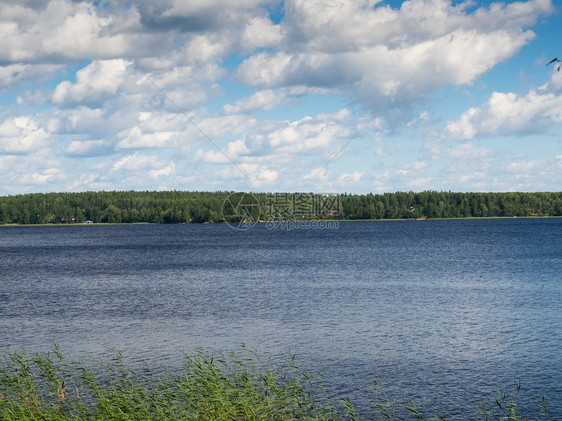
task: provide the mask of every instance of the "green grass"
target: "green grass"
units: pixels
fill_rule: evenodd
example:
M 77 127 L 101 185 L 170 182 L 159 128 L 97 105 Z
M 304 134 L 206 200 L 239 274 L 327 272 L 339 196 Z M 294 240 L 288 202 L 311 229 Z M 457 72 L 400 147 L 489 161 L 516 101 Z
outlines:
M 0 420 L 286 420 L 362 420 L 349 400 L 337 401 L 329 397 L 321 374 L 312 375 L 299 367 L 298 362 L 289 355 L 281 363 L 262 359 L 255 353 L 243 348 L 240 352 L 227 354 L 201 351 L 184 357 L 183 371 L 156 375 L 146 367 L 139 371 L 133 371 L 127 367 L 121 354 L 115 352 L 110 363 L 94 373 L 86 368 L 82 362 L 66 360 L 55 344 L 53 352 L 31 355 L 24 353 L 14 353 L 0 360 Z M 513 397 L 500 393 L 493 404 L 478 406 L 464 419 L 502 420 L 549 419 L 545 400 L 538 405 L 535 418 L 525 418 L 519 411 L 517 400 L 520 386 Z M 370 391 L 374 414 L 368 419 L 381 420 L 423 419 L 413 402 L 401 403 L 388 397 L 380 385 L 375 383 L 374 390 Z M 425 418 L 447 420 L 446 416 Z

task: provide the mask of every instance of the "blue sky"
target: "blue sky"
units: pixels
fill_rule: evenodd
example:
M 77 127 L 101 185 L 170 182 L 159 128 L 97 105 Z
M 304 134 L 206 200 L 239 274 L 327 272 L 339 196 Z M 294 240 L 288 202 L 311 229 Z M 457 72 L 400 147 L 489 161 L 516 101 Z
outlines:
M 0 7 L 0 195 L 58 191 L 125 190 L 209 190 L 346 192 L 353 193 L 436 190 L 467 191 L 560 191 L 562 182 L 562 71 L 547 62 L 554 57 L 562 58 L 560 6 L 549 0 L 511 2 L 427 0 L 395 1 L 357 0 L 226 1 L 222 0 L 106 1 L 1 1 Z

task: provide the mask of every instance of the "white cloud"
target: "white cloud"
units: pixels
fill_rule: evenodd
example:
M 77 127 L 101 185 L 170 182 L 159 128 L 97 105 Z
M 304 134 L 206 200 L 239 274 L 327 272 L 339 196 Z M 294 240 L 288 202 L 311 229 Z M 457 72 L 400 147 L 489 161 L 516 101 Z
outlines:
M 16 3 L 8 2 L 0 3 L 0 62 L 11 63 L 28 63 L 48 60 L 55 63 L 80 60 L 129 59 L 141 59 L 142 64 L 163 68 L 190 63 L 205 63 L 222 58 L 245 43 L 246 47 L 271 46 L 281 38 L 280 30 L 266 18 L 266 10 L 260 7 L 261 1 L 230 1 L 214 0 L 202 2 L 196 1 L 161 1 L 157 3 L 141 0 L 127 4 L 118 1 L 110 0 L 100 5 L 85 1 L 51 0 L 47 2 Z
M 35 119 L 27 116 L 21 116 L 5 120 L 0 126 L 0 153 L 15 154 L 28 153 L 33 152 L 47 145 L 49 135 L 39 124 Z
M 494 156 L 494 152 L 490 149 L 482 148 L 477 146 L 473 143 L 464 143 L 452 147 L 447 150 L 447 155 L 452 158 L 456 160 L 464 162 L 471 160 L 484 160 L 490 158 Z
M 67 170 L 57 158 L 53 150 L 47 147 L 43 147 L 25 154 L 15 155 L 2 155 L 0 152 L 0 177 L 3 181 L 3 188 L 6 193 L 19 194 L 24 192 L 49 191 L 61 191 L 60 183 L 67 179 Z
M 350 129 L 341 124 L 350 117 L 349 110 L 343 110 L 334 114 L 321 114 L 314 118 L 308 116 L 300 120 L 285 123 L 284 126 L 274 131 L 268 135 L 269 145 L 276 150 L 293 154 L 307 152 L 319 152 L 330 153 L 338 140 L 347 139 L 353 134 Z
M 91 184 L 95 183 L 98 177 L 92 174 L 87 175 L 81 174 L 78 178 L 73 180 L 72 183 L 67 186 L 68 191 L 72 191 L 81 189 L 86 190 L 90 190 L 93 188 Z
M 94 61 L 76 73 L 76 83 L 72 83 L 68 81 L 61 82 L 54 91 L 52 99 L 55 104 L 64 105 L 79 104 L 85 102 L 98 101 L 103 95 L 115 95 L 123 81 L 124 83 L 127 68 L 132 62 L 121 59 Z
M 349 185 L 351 183 L 358 183 L 361 179 L 365 173 L 363 172 L 355 171 L 352 173 L 345 173 L 340 176 L 339 179 L 340 182 L 345 185 Z
M 272 55 L 264 52 L 252 56 L 243 63 L 239 68 L 237 74 L 237 78 L 244 83 L 250 86 L 259 87 L 271 87 L 283 85 L 286 81 L 287 76 L 295 71 L 292 69 L 296 66 L 290 62 L 294 59 L 291 55 L 281 52 Z
M 161 159 L 154 155 L 149 156 L 138 153 L 133 154 L 125 156 L 119 159 L 113 163 L 112 167 L 112 171 L 117 171 L 121 170 L 132 171 L 159 170 L 166 166 L 166 165 Z
M 111 125 L 108 120 L 108 116 L 105 109 L 99 108 L 91 108 L 84 106 L 80 106 L 69 109 L 57 110 L 47 123 L 48 130 L 52 133 L 85 133 L 92 134 L 99 131 L 103 131 L 107 129 L 111 129 Z
M 56 16 L 60 19 L 57 26 L 48 28 L 52 30 L 48 37 L 44 39 L 41 46 L 43 52 L 47 55 L 63 54 L 75 58 L 83 57 L 86 51 L 113 57 L 123 54 L 128 50 L 128 42 L 124 34 L 104 35 L 104 29 L 110 27 L 113 22 L 112 17 L 105 17 L 97 16 L 96 9 L 81 4 L 61 20 L 59 12 Z M 69 7 L 68 2 L 51 2 L 50 7 Z M 51 16 L 56 15 L 48 9 L 47 14 Z
M 124 138 L 118 142 L 116 146 L 117 149 L 151 148 L 159 148 L 175 146 L 175 141 L 173 138 L 175 134 L 174 132 L 165 131 L 149 133 L 143 133 L 139 127 L 133 127 L 124 133 L 120 133 L 119 136 Z
M 158 169 L 149 171 L 149 176 L 153 178 L 166 177 L 168 177 L 174 173 L 176 167 L 175 165 L 172 161 L 168 166 Z
M 68 156 L 79 157 L 96 156 L 105 155 L 109 153 L 109 145 L 103 140 L 73 140 L 66 148 L 65 152 Z
M 560 176 L 562 168 L 562 156 L 558 156 L 551 158 L 545 158 L 529 161 L 522 161 L 512 162 L 501 168 L 502 171 L 495 174 L 493 183 L 489 180 L 483 180 L 481 184 L 488 190 L 525 191 L 560 191 Z
M 231 2 L 227 0 L 193 0 L 188 2 L 181 0 L 167 0 L 162 2 L 163 6 L 162 16 L 167 17 L 203 17 L 207 14 L 214 15 L 221 14 L 234 13 L 253 9 L 260 4 L 260 0 L 239 0 L 235 2 Z
M 427 164 L 425 162 L 421 161 L 415 161 L 411 166 L 412 169 L 417 170 L 422 170 L 426 168 L 427 166 Z
M 199 149 L 195 157 L 195 160 L 207 163 L 230 163 L 236 160 L 239 156 L 250 153 L 250 151 L 247 146 L 244 139 L 240 139 L 236 141 L 229 142 L 226 148 L 222 149 L 222 151 L 216 150 L 207 150 Z
M 544 161 L 527 161 L 523 162 L 513 162 L 503 168 L 506 172 L 517 174 L 528 173 L 533 172 L 543 167 L 547 163 Z
M 282 3 L 257 0 L 230 1 L 226 0 L 103 1 L 0 1 L 0 89 L 4 92 L 0 120 L 0 171 L 8 189 L 55 189 L 141 188 L 158 187 L 206 189 L 227 188 L 371 190 L 465 187 L 488 189 L 510 188 L 508 175 L 521 186 L 545 186 L 535 174 L 548 178 L 551 186 L 559 185 L 562 161 L 539 156 L 557 149 L 556 126 L 562 122 L 562 71 L 541 67 L 549 83 L 535 88 L 512 86 L 504 92 L 485 93 L 488 85 L 498 89 L 492 72 L 485 80 L 478 77 L 516 55 L 521 48 L 533 42 L 533 52 L 545 49 L 529 27 L 554 10 L 551 0 L 512 1 L 485 5 L 447 0 L 410 0 L 394 8 L 379 0 L 287 0 Z M 506 150 L 507 140 L 483 136 L 517 135 L 538 132 L 537 141 L 550 142 L 548 147 L 518 156 Z M 360 136 L 341 150 L 378 108 L 419 70 L 419 75 Z M 514 69 L 506 84 L 525 67 L 527 83 L 544 83 L 522 59 L 510 61 Z M 458 110 L 461 101 L 472 102 L 457 117 L 443 123 L 442 110 L 449 106 L 433 100 L 435 95 Z M 271 8 L 284 8 L 280 23 L 269 18 Z M 210 143 L 222 144 L 228 156 L 237 163 L 238 169 Z M 467 95 L 488 96 L 479 106 Z M 419 145 L 424 134 L 432 137 L 420 152 Z M 343 109 L 342 102 L 348 105 L 340 112 L 321 114 L 321 110 Z M 438 89 L 450 85 L 465 85 L 459 89 Z M 519 143 L 517 152 L 529 152 Z M 76 72 L 78 62 L 85 67 Z M 60 175 L 50 171 L 60 167 Z
M 201 119 L 197 124 L 203 132 L 213 140 L 228 137 L 244 135 L 247 131 L 254 129 L 260 123 L 264 131 L 270 124 L 266 122 L 260 122 L 255 118 L 242 115 L 228 115 L 226 116 L 209 116 L 211 117 Z M 203 138 L 200 132 L 196 132 L 199 138 Z
M 186 59 L 190 62 L 206 62 L 223 56 L 228 50 L 228 43 L 213 40 L 211 37 L 204 35 L 198 35 L 191 40 L 186 50 Z
M 29 173 L 24 174 L 19 180 L 20 183 L 25 184 L 31 184 L 33 185 L 40 184 L 40 185 L 48 183 L 48 182 L 64 180 L 66 177 L 63 171 L 59 168 L 48 168 L 41 172 Z
M 266 185 L 272 185 L 278 179 L 279 175 L 278 171 L 270 170 L 266 167 L 262 167 L 258 170 L 251 172 L 251 179 L 252 179 L 251 183 L 253 187 L 260 187 Z
M 264 52 L 248 57 L 239 68 L 237 79 L 250 86 L 268 88 L 299 84 L 330 87 L 335 85 L 351 91 L 357 99 L 369 104 L 380 102 L 380 97 L 391 95 L 417 71 L 421 72 L 409 91 L 411 95 L 425 94 L 448 83 L 467 84 L 502 61 L 511 57 L 534 37 L 533 32 L 522 30 L 525 26 L 533 24 L 538 17 L 553 11 L 550 0 L 532 0 L 524 3 L 498 4 L 469 13 L 464 10 L 465 4 L 454 6 L 447 0 L 413 0 L 403 3 L 399 10 L 370 1 L 343 0 L 338 2 L 328 2 L 321 0 L 293 0 L 285 2 L 285 20 L 283 24 L 284 46 L 273 52 Z
M 269 19 L 261 17 L 254 17 L 246 26 L 242 34 L 241 41 L 242 45 L 247 49 L 252 50 L 259 47 L 271 47 L 276 46 L 281 42 L 282 38 L 281 28 L 280 25 L 274 25 Z
M 330 90 L 326 89 L 303 86 L 295 86 L 290 88 L 268 89 L 260 90 L 248 97 L 241 98 L 232 104 L 225 104 L 222 109 L 221 114 L 225 115 L 236 114 L 248 114 L 258 110 L 263 110 L 268 111 L 280 106 L 287 105 L 294 105 L 299 97 L 309 94 L 328 94 Z
M 29 62 L 45 59 L 62 60 L 66 58 L 75 60 L 97 58 L 111 58 L 132 53 L 136 49 L 143 51 L 142 44 L 130 29 L 139 18 L 133 9 L 121 9 L 121 13 L 102 16 L 99 12 L 99 8 L 95 7 L 89 2 L 75 2 L 67 0 L 51 0 L 42 8 L 5 3 L 0 5 L 0 25 L 2 32 L 0 55 L 0 61 Z
M 482 172 L 476 172 L 472 174 L 462 175 L 459 179 L 460 183 L 471 185 L 475 185 L 475 183 L 477 183 L 481 184 L 483 182 L 481 181 L 485 179 L 485 174 Z
M 216 174 L 222 181 L 235 179 L 236 180 L 241 180 L 244 182 L 249 182 L 252 188 L 260 188 L 260 187 L 273 185 L 279 179 L 279 172 L 275 170 L 271 170 L 265 165 L 241 163 L 235 166 L 229 166 L 222 170 L 217 172 Z
M 471 139 L 480 135 L 500 135 L 523 134 L 542 130 L 554 124 L 562 122 L 562 97 L 550 92 L 532 90 L 524 96 L 520 96 L 514 93 L 506 93 L 496 92 L 492 93 L 487 102 L 480 107 L 472 107 L 464 113 L 456 120 L 447 122 L 443 136 L 448 139 L 456 140 Z
M 266 90 L 262 90 L 255 93 L 250 97 L 239 99 L 233 104 L 225 104 L 222 109 L 222 113 L 227 115 L 230 114 L 240 114 L 250 113 L 256 110 L 270 110 L 280 105 L 288 102 L 286 91 L 267 89 Z
M 304 175 L 304 179 L 309 180 L 314 180 L 325 181 L 327 180 L 331 177 L 325 167 L 319 167 L 321 168 L 316 168 L 312 170 Z
M 549 81 L 544 87 L 546 89 L 550 89 L 559 94 L 562 89 L 562 71 L 556 70 L 552 69 L 551 77 Z
M 0 88 L 13 88 L 31 80 L 36 80 L 49 79 L 57 71 L 61 69 L 62 65 L 44 64 L 29 64 L 18 63 L 2 66 L 0 66 Z

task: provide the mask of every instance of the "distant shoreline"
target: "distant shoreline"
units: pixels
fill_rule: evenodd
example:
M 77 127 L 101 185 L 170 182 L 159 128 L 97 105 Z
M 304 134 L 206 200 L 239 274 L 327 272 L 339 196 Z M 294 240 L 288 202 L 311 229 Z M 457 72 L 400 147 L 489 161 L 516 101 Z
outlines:
M 326 219 L 304 220 L 288 220 L 282 222 L 307 222 L 311 221 L 320 222 L 334 221 L 341 222 L 389 222 L 393 221 L 412 222 L 437 221 L 456 220 L 502 220 L 525 219 L 561 219 L 562 216 L 506 216 L 504 217 L 468 217 L 446 218 L 434 218 L 416 219 L 412 218 L 376 219 Z M 0 224 L 0 227 L 48 227 L 55 226 L 59 227 L 80 226 L 111 226 L 134 225 L 204 225 L 227 224 L 223 220 L 216 222 L 208 222 L 168 223 L 135 222 L 129 223 L 124 222 L 118 223 L 91 223 L 93 224 L 77 223 L 27 224 Z M 257 224 L 264 224 L 269 221 L 261 221 Z
M 465 219 L 562 216 L 562 192 L 510 193 L 463 193 L 430 191 L 418 192 L 403 192 L 359 195 L 343 193 L 256 193 L 223 191 L 211 192 L 165 191 L 113 191 L 107 192 L 59 193 L 39 193 L 0 197 L 0 225 L 40 225 L 96 223 L 115 224 L 147 223 L 158 224 L 201 223 L 232 223 L 265 221 L 278 222 L 366 220 L 416 220 Z

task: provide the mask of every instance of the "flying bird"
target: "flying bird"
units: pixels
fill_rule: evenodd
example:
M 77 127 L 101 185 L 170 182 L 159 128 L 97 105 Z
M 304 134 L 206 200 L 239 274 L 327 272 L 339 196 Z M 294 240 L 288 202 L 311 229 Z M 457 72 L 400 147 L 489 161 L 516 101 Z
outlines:
M 546 66 L 547 66 L 553 63 L 560 62 L 561 64 L 558 65 L 557 70 L 558 71 L 560 71 L 561 66 L 562 68 L 562 60 L 557 59 L 559 58 L 555 58 L 553 59 L 546 64 Z

